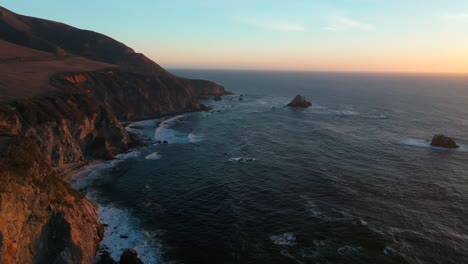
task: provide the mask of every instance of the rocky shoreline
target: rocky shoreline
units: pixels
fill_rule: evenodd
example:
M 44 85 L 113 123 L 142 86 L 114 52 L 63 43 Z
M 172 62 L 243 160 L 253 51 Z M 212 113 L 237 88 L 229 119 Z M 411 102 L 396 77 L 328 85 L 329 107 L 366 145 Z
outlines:
M 9 33 L 0 36 L 0 47 L 16 60 L 0 57 L 0 79 L 2 83 L 0 101 L 0 181 L 0 263 L 93 263 L 104 233 L 104 225 L 99 221 L 97 205 L 75 190 L 65 181 L 64 174 L 70 175 L 84 165 L 98 161 L 109 160 L 139 144 L 125 129 L 118 120 L 136 120 L 173 114 L 209 110 L 198 99 L 205 96 L 220 96 L 228 94 L 223 87 L 212 82 L 201 80 L 191 80 L 174 76 L 154 62 L 114 39 L 95 32 L 82 30 L 56 22 L 19 15 L 0 6 L 0 31 Z M 29 75 L 25 76 L 23 70 L 27 70 Z

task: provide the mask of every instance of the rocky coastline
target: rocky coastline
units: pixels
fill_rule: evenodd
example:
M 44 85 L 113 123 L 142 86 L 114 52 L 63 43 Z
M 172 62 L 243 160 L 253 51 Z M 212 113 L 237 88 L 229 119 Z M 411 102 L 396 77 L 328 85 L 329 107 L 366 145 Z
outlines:
M 11 50 L 15 60 L 0 58 L 0 66 L 9 70 L 8 75 L 0 75 L 2 81 L 0 101 L 0 196 L 0 263 L 93 263 L 106 227 L 99 221 L 96 204 L 74 189 L 64 179 L 64 172 L 76 171 L 85 164 L 99 160 L 109 160 L 137 145 L 138 141 L 129 135 L 119 120 L 140 120 L 180 113 L 209 110 L 198 99 L 204 96 L 221 96 L 227 93 L 223 87 L 209 81 L 184 79 L 173 75 L 143 55 L 135 52 L 123 44 L 101 34 L 46 20 L 22 16 L 0 7 L 0 31 L 8 33 L 0 35 L 0 45 Z M 19 69 L 30 69 L 34 76 L 22 76 Z M 74 68 L 63 67 L 65 61 L 73 60 Z M 7 78 L 17 73 L 13 81 Z M 30 57 L 39 53 L 41 57 Z M 127 254 L 131 260 L 134 255 Z

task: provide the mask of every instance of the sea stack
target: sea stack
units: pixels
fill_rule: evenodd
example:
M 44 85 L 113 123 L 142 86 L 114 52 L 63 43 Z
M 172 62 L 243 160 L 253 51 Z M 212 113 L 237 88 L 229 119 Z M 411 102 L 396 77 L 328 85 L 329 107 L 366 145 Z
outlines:
M 312 104 L 312 103 L 306 100 L 306 98 L 300 95 L 296 95 L 296 97 L 286 106 L 293 107 L 307 108 L 313 105 Z
M 432 146 L 448 148 L 457 148 L 459 147 L 453 139 L 442 134 L 436 134 L 432 139 L 431 144 Z

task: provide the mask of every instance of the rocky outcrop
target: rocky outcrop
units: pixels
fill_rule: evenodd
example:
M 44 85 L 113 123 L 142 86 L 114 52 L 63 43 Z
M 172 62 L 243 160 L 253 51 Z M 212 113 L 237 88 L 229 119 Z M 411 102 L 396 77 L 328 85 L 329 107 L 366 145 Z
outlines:
M 300 95 L 296 95 L 296 97 L 286 106 L 293 107 L 307 108 L 311 106 L 313 104 L 306 100 L 306 98 Z
M 95 205 L 65 183 L 52 167 L 50 161 L 44 158 L 35 142 L 26 137 L 19 136 L 3 151 L 0 160 L 0 216 L 0 263 L 94 263 L 95 254 L 103 235 L 103 225 L 99 222 Z
M 431 143 L 432 146 L 448 148 L 457 148 L 459 147 L 453 139 L 442 134 L 438 134 L 434 136 L 433 137 Z
M 106 106 L 90 96 L 85 94 L 67 94 L 63 93 L 47 97 L 19 100 L 8 103 L 0 104 L 0 130 L 3 134 L 20 135 L 25 135 L 35 141 L 44 156 L 49 158 L 53 166 L 59 166 L 69 163 L 83 162 L 86 158 L 109 159 L 116 154 L 126 150 L 132 143 L 130 137 L 113 114 Z
M 143 263 L 138 257 L 138 253 L 133 249 L 126 249 L 122 254 L 120 258 L 120 264 L 143 264 Z

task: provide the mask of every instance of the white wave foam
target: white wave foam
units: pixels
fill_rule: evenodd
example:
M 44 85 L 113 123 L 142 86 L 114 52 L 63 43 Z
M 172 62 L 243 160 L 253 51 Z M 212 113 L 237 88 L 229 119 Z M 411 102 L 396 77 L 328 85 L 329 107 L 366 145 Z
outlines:
M 156 126 L 160 119 L 153 119 L 149 120 L 145 120 L 132 123 L 127 126 L 126 129 L 129 133 L 135 134 L 138 138 L 142 139 L 146 139 L 154 137 L 153 136 L 153 130 Z
M 151 154 L 150 154 L 145 157 L 145 159 L 150 160 L 157 160 L 161 158 L 161 157 L 158 152 L 156 152 Z
M 154 137 L 156 141 L 166 141 L 171 144 L 179 144 L 196 143 L 204 140 L 206 138 L 203 136 L 194 134 L 193 132 L 187 134 L 186 132 L 180 131 L 175 130 L 171 128 L 176 123 L 186 116 L 184 115 L 180 115 L 175 117 L 171 118 L 160 123 L 155 132 Z
M 366 117 L 376 119 L 386 119 L 389 117 L 385 115 L 368 115 L 364 117 Z
M 204 140 L 205 138 L 205 136 L 199 135 L 193 134 L 195 133 L 191 133 L 187 136 L 190 143 L 196 143 Z
M 399 142 L 402 145 L 412 146 L 425 148 L 429 148 L 437 150 L 447 150 L 460 151 L 467 152 L 468 150 L 468 145 L 461 144 L 457 143 L 459 146 L 459 148 L 454 149 L 450 149 L 441 147 L 437 147 L 433 146 L 430 144 L 430 140 L 418 139 L 404 139 Z
M 234 157 L 229 159 L 230 162 L 242 162 L 240 163 L 250 162 L 257 161 L 257 159 L 248 157 Z
M 100 248 L 109 252 L 114 259 L 119 259 L 124 249 L 129 248 L 133 248 L 137 250 L 139 257 L 143 262 L 152 264 L 161 263 L 160 251 L 158 249 L 159 242 L 157 239 L 157 234 L 153 232 L 139 228 L 139 224 L 138 220 L 131 216 L 131 212 L 125 209 L 116 206 L 112 204 L 104 204 L 99 202 L 100 199 L 98 193 L 94 190 L 89 190 L 86 195 L 88 199 L 95 201 L 98 205 L 98 211 L 101 222 L 107 225 L 103 239 L 100 243 Z M 116 166 L 120 162 L 124 160 L 115 160 L 87 167 L 87 168 L 73 176 L 69 183 L 76 189 L 87 188 L 92 181 L 102 177 L 100 170 Z
M 296 243 L 296 238 L 294 234 L 292 233 L 282 233 L 284 234 L 279 234 L 270 236 L 270 238 L 273 242 L 274 244 L 282 246 L 294 246 Z
M 136 158 L 140 156 L 141 154 L 140 152 L 136 150 L 134 150 L 124 153 L 116 155 L 116 159 L 124 160 L 132 158 Z
M 156 237 L 156 233 L 146 230 L 144 230 L 134 227 L 138 225 L 137 221 L 132 217 L 130 211 L 116 207 L 112 205 L 105 205 L 99 204 L 99 215 L 101 222 L 107 224 L 103 240 L 100 242 L 101 250 L 108 250 L 114 259 L 119 259 L 123 249 L 130 248 L 137 250 L 139 257 L 144 263 L 161 263 L 159 250 L 154 246 L 158 244 Z
M 430 142 L 426 140 L 422 139 L 405 139 L 400 141 L 400 144 L 405 145 L 411 146 L 424 147 L 431 147 Z
M 136 127 L 144 127 L 148 128 L 155 127 L 156 123 L 161 119 L 148 119 L 150 120 L 145 120 L 134 122 L 128 125 L 126 128 L 131 129 L 136 129 Z
M 343 116 L 350 116 L 359 115 L 359 113 L 353 111 L 343 110 L 337 110 L 339 111 L 334 111 L 335 116 L 336 115 Z
M 137 219 L 133 218 L 128 210 L 122 209 L 110 204 L 105 204 L 99 203 L 99 196 L 96 191 L 91 189 L 86 194 L 87 198 L 98 203 L 98 211 L 101 222 L 108 225 L 106 228 L 103 240 L 100 242 L 101 250 L 109 251 L 114 259 L 118 259 L 125 248 L 132 248 L 136 249 L 140 258 L 145 263 L 161 263 L 159 250 L 157 248 L 158 243 L 155 232 L 139 229 Z M 141 154 L 137 151 L 132 151 L 121 156 L 122 159 L 118 159 L 101 163 L 87 167 L 83 170 L 73 176 L 70 180 L 70 184 L 77 190 L 88 188 L 91 183 L 102 176 L 101 170 L 115 167 L 125 159 L 137 155 Z

